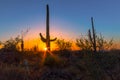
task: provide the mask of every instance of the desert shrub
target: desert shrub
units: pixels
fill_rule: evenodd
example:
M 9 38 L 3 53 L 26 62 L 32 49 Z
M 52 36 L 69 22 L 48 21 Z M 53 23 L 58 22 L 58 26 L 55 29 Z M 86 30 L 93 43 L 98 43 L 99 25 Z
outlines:
M 84 50 L 87 51 L 91 51 L 92 49 L 92 45 L 90 41 L 86 38 L 82 37 L 83 38 L 76 39 L 76 44 L 80 49 L 84 51 Z
M 64 57 L 69 58 L 71 56 L 71 52 L 72 42 L 68 41 L 66 41 L 63 39 L 58 39 L 56 42 L 57 47 L 58 51 L 60 57 Z
M 0 69 L 0 80 L 23 80 L 27 79 L 28 74 L 27 76 L 26 71 L 25 69 L 21 67 L 17 67 L 13 65 L 1 64 Z
M 41 79 L 42 80 L 75 80 L 71 78 L 73 78 L 71 74 L 67 72 L 60 69 L 50 69 L 52 70 L 48 70 L 42 74 Z
M 112 46 L 113 44 L 113 39 L 109 40 L 110 41 L 106 40 L 105 39 L 103 35 L 102 37 L 101 33 L 98 37 L 97 35 L 97 42 L 96 40 L 97 44 L 97 47 L 99 51 L 109 50 Z
M 86 69 L 88 69 L 90 71 L 91 75 L 90 76 L 98 80 L 99 78 L 100 80 L 104 79 L 107 80 L 104 78 L 108 78 L 107 77 L 111 79 L 112 80 L 114 80 L 113 75 L 117 75 L 113 72 L 117 72 L 113 70 L 116 70 L 117 68 L 116 69 L 117 65 L 118 67 L 119 61 L 117 57 L 112 55 L 108 52 L 105 52 L 105 54 L 97 53 L 99 54 L 93 54 L 90 60 L 89 58 L 88 61 L 85 57 L 86 62 L 85 60 L 86 64 Z
M 113 39 L 112 39 L 109 41 L 105 40 L 103 36 L 100 34 L 100 36 L 98 35 L 96 35 L 96 49 L 99 51 L 103 51 L 107 50 L 111 48 L 113 43 Z M 86 51 L 93 51 L 94 48 L 89 37 L 89 34 L 87 37 L 83 37 L 83 36 L 80 38 L 76 39 L 76 44 L 81 50 Z
M 73 44 L 69 41 L 65 41 L 64 39 L 58 39 L 56 42 L 56 44 L 58 48 L 58 50 L 70 50 L 72 45 Z
M 18 45 L 21 41 L 21 40 L 18 35 L 17 37 L 13 39 L 14 38 L 12 38 L 8 40 L 3 43 L 2 42 L 3 48 L 2 49 L 6 51 L 17 51 L 18 49 Z
M 43 64 L 45 65 L 43 66 L 46 66 L 50 68 L 59 68 L 63 67 L 64 63 L 64 61 L 59 58 L 59 59 L 56 57 L 50 56 L 52 55 L 47 55 Z

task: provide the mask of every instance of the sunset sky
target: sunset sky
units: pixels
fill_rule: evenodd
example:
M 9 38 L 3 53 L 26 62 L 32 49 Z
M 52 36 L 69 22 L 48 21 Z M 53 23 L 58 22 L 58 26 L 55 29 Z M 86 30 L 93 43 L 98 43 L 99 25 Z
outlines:
M 108 39 L 114 38 L 114 41 L 119 42 L 120 42 L 120 0 L 0 0 L 0 41 L 4 41 L 10 39 L 8 38 L 14 37 L 21 34 L 21 31 L 25 31 L 29 28 L 30 28 L 29 32 L 26 34 L 25 39 L 28 40 L 39 38 L 39 34 L 40 32 L 44 34 L 45 37 L 46 15 L 46 4 L 49 4 L 50 12 L 50 33 L 53 38 L 55 37 L 68 39 L 71 40 L 75 40 L 75 39 L 80 37 L 81 34 L 86 35 L 89 28 L 91 28 L 91 23 L 90 18 L 93 17 L 94 17 L 94 23 L 96 31 L 98 34 L 101 33 Z

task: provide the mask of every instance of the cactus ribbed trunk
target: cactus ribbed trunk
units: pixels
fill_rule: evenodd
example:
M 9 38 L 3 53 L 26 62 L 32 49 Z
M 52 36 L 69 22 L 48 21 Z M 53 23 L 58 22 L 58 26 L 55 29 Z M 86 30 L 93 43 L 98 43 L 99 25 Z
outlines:
M 41 40 L 46 43 L 47 52 L 48 51 L 50 51 L 50 42 L 53 41 L 54 41 L 58 38 L 50 39 L 49 28 L 49 7 L 50 6 L 46 5 L 46 13 L 47 11 L 46 16 L 46 38 L 43 37 L 41 33 L 40 34 Z
M 47 40 L 46 45 L 47 48 L 50 52 L 50 41 L 49 28 L 49 6 L 47 4 L 46 9 L 46 13 L 47 11 L 46 17 L 47 15 L 46 20 L 46 36 Z
M 92 33 L 90 29 L 88 31 L 88 36 L 93 48 L 93 50 L 96 54 L 96 33 L 94 27 L 93 17 L 91 17 L 92 29 Z
M 92 28 L 93 38 L 93 44 L 94 52 L 96 52 L 96 35 L 94 27 L 93 17 L 91 17 Z

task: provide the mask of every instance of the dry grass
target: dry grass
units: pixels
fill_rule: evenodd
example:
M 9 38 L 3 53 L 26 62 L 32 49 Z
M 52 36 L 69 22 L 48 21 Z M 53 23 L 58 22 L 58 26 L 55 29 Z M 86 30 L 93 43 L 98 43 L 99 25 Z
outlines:
M 114 51 L 102 53 L 98 53 L 94 54 L 90 52 L 86 52 L 86 54 L 84 56 L 82 52 L 69 52 L 71 51 L 66 52 L 62 51 L 62 55 L 61 56 L 61 52 L 53 52 L 53 56 L 54 55 L 60 58 L 59 59 L 57 62 L 55 58 L 53 57 L 45 57 L 47 58 L 44 64 L 41 65 L 41 62 L 43 54 L 40 54 L 43 52 L 39 52 L 35 54 L 33 53 L 35 52 L 26 52 L 23 54 L 21 53 L 9 54 L 13 56 L 11 56 L 3 58 L 3 59 L 4 60 L 0 59 L 0 80 L 71 80 L 69 79 L 74 80 L 119 80 L 120 78 L 120 53 Z M 16 66 L 14 59 L 15 60 L 17 60 L 13 58 L 19 58 L 19 61 Z M 27 62 L 26 64 L 24 61 L 25 59 Z M 6 56 L 8 56 L 8 54 L 3 55 Z M 4 54 L 0 55 L 0 56 L 4 56 L 2 55 Z M 6 60 L 6 62 L 3 61 Z M 19 55 L 20 54 L 22 55 Z

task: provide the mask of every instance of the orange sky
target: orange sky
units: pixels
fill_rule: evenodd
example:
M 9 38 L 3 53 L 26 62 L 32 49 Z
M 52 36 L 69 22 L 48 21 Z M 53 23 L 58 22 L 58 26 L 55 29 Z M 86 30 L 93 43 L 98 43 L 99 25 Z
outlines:
M 31 49 L 35 46 L 36 46 L 40 49 L 38 50 L 44 50 L 46 48 L 46 44 L 41 41 L 40 38 L 35 38 L 37 39 L 26 40 L 25 43 L 25 49 Z M 57 49 L 57 46 L 56 46 L 55 42 L 51 42 L 51 50 L 53 50 Z M 79 49 L 74 45 L 76 44 L 73 44 L 72 49 L 73 50 Z
M 37 24 L 37 28 L 30 28 L 29 32 L 26 34 L 24 38 L 25 42 L 25 47 L 26 49 L 30 49 L 34 47 L 34 46 L 38 46 L 39 50 L 44 50 L 45 46 L 46 47 L 45 43 L 43 43 L 40 39 L 39 33 L 41 32 L 45 38 L 46 33 L 44 32 L 46 31 L 44 25 L 42 25 L 44 26 L 40 28 Z M 77 34 L 79 35 L 75 35 L 76 33 L 76 31 L 74 34 L 74 31 L 67 30 L 67 33 L 66 30 L 61 29 L 60 26 L 57 28 L 56 29 L 53 25 L 50 29 L 50 34 L 52 39 L 53 38 L 57 37 L 59 39 L 64 39 L 68 41 L 72 41 L 73 43 L 72 50 L 74 50 L 78 49 L 75 44 L 75 42 L 76 38 L 80 38 L 81 33 L 79 31 Z M 119 40 L 117 39 L 112 38 L 114 39 L 114 43 L 113 47 L 115 48 L 119 48 L 120 50 Z M 53 50 L 57 48 L 54 43 L 53 41 L 51 44 L 51 50 Z M 16 36 L 21 34 L 19 34 L 18 33 L 18 31 L 17 33 L 13 35 L 13 37 Z M 87 34 L 87 30 L 86 33 L 84 34 Z M 22 31 L 19 32 L 20 33 Z M 105 38 L 106 40 L 106 37 Z
M 25 41 L 25 49 L 33 49 L 34 46 L 37 46 L 40 51 L 42 50 L 42 51 L 46 48 L 46 44 L 41 41 L 40 38 L 35 38 L 37 39 L 30 39 Z M 72 43 L 72 50 L 78 50 L 79 48 L 75 45 L 75 41 L 71 41 Z M 57 49 L 57 47 L 55 43 L 56 42 L 51 42 L 51 50 L 53 50 Z M 120 45 L 117 45 L 119 44 L 114 42 L 113 47 L 113 48 L 120 49 Z
M 45 27 L 40 28 L 38 27 L 36 28 L 31 28 L 24 38 L 25 42 L 25 48 L 30 49 L 35 46 L 38 46 L 39 48 L 39 50 L 44 50 L 45 46 L 46 46 L 45 43 L 43 43 L 40 39 L 39 33 L 41 32 L 44 37 L 46 37 L 46 33 L 44 32 L 46 32 Z M 74 36 L 74 34 L 75 33 L 68 34 L 71 33 L 69 31 L 65 32 L 65 30 L 58 28 L 60 29 L 56 29 L 53 25 L 53 27 L 51 27 L 50 31 L 51 39 L 57 37 L 59 39 L 64 39 L 69 41 L 73 41 L 76 36 Z M 56 49 L 56 47 L 53 41 L 51 44 L 51 50 Z M 72 36 L 71 34 L 72 34 L 73 34 Z
M 42 27 L 41 30 L 38 26 L 38 28 L 30 29 L 30 30 L 26 35 L 24 41 L 25 39 L 25 48 L 30 49 L 34 47 L 34 46 L 38 46 L 39 50 L 44 50 L 45 46 L 46 47 L 45 43 L 43 43 L 40 39 L 39 33 L 41 32 L 45 38 L 46 34 L 45 31 L 45 27 Z M 52 28 L 51 26 L 50 32 L 51 38 L 53 38 L 57 37 L 59 39 L 64 39 L 68 41 L 72 41 L 73 43 L 72 49 L 74 50 L 78 49 L 75 44 L 75 42 L 76 38 L 80 38 L 81 33 L 75 36 L 74 37 L 74 32 L 68 30 L 66 33 L 65 30 L 64 30 L 59 27 L 59 30 L 57 27 L 57 29 L 53 26 Z M 114 45 L 112 45 L 116 48 L 120 48 L 119 41 L 119 40 L 114 39 Z M 51 50 L 53 50 L 57 48 L 54 43 L 53 41 L 51 44 Z M 106 37 L 105 38 L 106 40 Z

